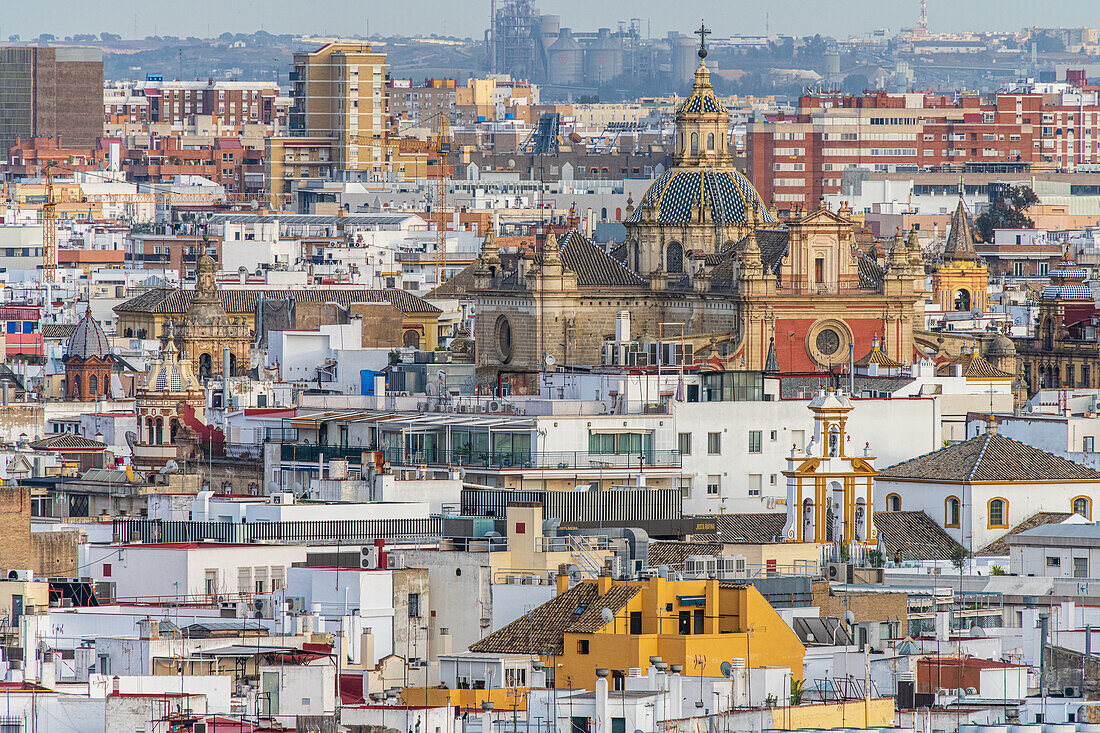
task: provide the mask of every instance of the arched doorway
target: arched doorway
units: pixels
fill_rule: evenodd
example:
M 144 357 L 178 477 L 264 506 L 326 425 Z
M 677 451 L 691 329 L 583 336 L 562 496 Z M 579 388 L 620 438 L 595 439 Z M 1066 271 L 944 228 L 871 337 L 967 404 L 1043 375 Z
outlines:
M 403 345 L 408 348 L 412 348 L 416 349 L 420 348 L 420 335 L 414 330 L 405 330 L 403 337 Z

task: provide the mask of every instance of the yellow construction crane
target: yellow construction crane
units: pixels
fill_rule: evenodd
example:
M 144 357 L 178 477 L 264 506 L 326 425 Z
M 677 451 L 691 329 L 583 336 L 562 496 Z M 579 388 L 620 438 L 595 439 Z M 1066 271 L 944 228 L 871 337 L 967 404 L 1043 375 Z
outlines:
M 450 144 L 447 140 L 447 111 L 442 111 L 439 116 L 439 132 L 435 141 L 434 147 L 437 159 L 434 173 L 435 187 L 435 196 L 433 210 L 433 216 L 436 227 L 436 280 L 437 286 L 443 284 L 446 279 L 446 236 L 448 219 L 447 202 L 449 171 L 447 160 L 450 149 Z
M 433 141 L 423 141 L 411 138 L 373 137 L 350 135 L 347 138 L 349 145 L 382 148 L 385 152 L 383 163 L 392 166 L 396 152 L 413 153 L 435 153 L 436 158 L 435 168 L 429 173 L 435 185 L 432 218 L 436 231 L 436 284 L 442 284 L 446 279 L 446 235 L 448 223 L 447 198 L 450 169 L 447 163 L 447 157 L 450 151 L 450 143 L 447 139 L 448 131 L 447 112 L 439 112 L 439 131 Z
M 56 278 L 57 258 L 57 202 L 54 194 L 52 166 L 48 165 L 44 168 L 46 178 L 45 193 L 46 199 L 42 207 L 43 219 L 43 269 L 46 282 L 54 282 Z

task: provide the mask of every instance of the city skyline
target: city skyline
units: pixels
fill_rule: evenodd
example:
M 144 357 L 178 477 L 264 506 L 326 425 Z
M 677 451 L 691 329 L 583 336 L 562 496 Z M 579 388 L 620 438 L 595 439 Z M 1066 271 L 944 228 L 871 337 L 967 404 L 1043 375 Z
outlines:
M 293 13 L 294 5 L 286 0 L 219 2 L 196 0 L 186 6 L 167 6 L 150 15 L 146 6 L 131 0 L 106 7 L 69 0 L 50 0 L 41 5 L 43 12 L 13 16 L 0 22 L 0 38 L 18 35 L 25 40 L 46 33 L 61 37 L 78 33 L 109 32 L 128 38 L 162 35 L 212 37 L 225 32 L 246 33 L 257 31 L 326 35 L 419 35 L 436 34 L 480 38 L 489 24 L 489 1 L 456 4 L 433 0 L 420 0 L 395 6 L 364 7 L 349 0 L 325 0 L 322 12 L 306 14 Z M 660 37 L 670 30 L 687 32 L 697 24 L 699 17 L 706 17 L 718 36 L 771 33 L 802 36 L 817 33 L 840 38 L 863 35 L 881 27 L 895 31 L 919 23 L 919 0 L 885 4 L 871 0 L 839 0 L 826 14 L 803 0 L 778 0 L 766 6 L 703 0 L 672 6 L 652 0 L 638 0 L 625 12 L 614 6 L 594 6 L 571 0 L 542 0 L 536 4 L 542 13 L 560 15 L 563 26 L 581 29 L 616 26 L 618 22 L 640 17 L 643 30 Z M 999 3 L 995 17 L 979 3 L 950 4 L 944 0 L 928 1 L 929 26 L 934 31 L 1014 31 L 1027 26 L 1070 27 L 1095 21 L 1095 5 L 1087 0 L 1059 0 L 1039 6 L 1019 0 Z

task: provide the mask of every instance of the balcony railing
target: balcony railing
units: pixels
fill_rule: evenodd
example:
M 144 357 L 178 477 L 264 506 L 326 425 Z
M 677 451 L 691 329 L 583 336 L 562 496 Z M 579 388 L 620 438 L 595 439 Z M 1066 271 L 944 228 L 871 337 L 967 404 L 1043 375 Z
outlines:
M 394 466 L 432 466 L 445 467 L 456 466 L 493 469 L 522 468 L 557 469 L 627 469 L 641 467 L 656 467 L 677 468 L 681 466 L 681 456 L 679 450 L 650 450 L 638 453 L 591 453 L 587 451 L 503 451 L 451 450 L 438 449 L 417 451 L 386 448 L 381 450 L 384 460 Z M 283 462 L 317 463 L 323 455 L 326 462 L 337 458 L 359 466 L 362 453 L 380 450 L 368 448 L 331 445 L 308 445 L 284 442 L 281 446 L 281 457 Z

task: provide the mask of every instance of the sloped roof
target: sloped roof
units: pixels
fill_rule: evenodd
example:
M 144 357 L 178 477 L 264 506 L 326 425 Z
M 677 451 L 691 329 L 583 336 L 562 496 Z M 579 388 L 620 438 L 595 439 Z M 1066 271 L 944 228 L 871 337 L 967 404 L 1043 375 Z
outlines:
M 977 260 L 978 256 L 974 246 L 974 240 L 965 206 L 961 197 L 951 220 L 951 227 L 944 253 L 944 259 L 956 261 L 961 260 Z
M 760 221 L 777 224 L 777 219 L 764 207 L 759 195 L 749 180 L 735 168 L 717 169 L 694 167 L 679 167 L 667 170 L 651 184 L 635 211 L 625 220 L 625 224 L 639 223 L 647 207 L 656 207 L 656 222 L 664 224 L 686 224 L 692 222 L 692 209 L 696 206 L 707 210 L 708 219 L 716 224 L 747 224 L 750 210 L 756 208 Z
M 880 471 L 878 480 L 907 479 L 935 482 L 1017 482 L 1060 480 L 1065 481 L 1100 481 L 1100 473 L 1082 465 L 996 433 L 987 433 L 894 465 Z
M 946 560 L 951 558 L 953 551 L 961 546 L 945 532 L 943 528 L 923 511 L 876 511 L 874 515 L 874 524 L 879 533 L 879 549 L 888 559 L 900 555 L 903 559 L 918 558 L 922 560 Z
M 1010 555 L 1010 547 L 1007 541 L 1008 537 L 1042 526 L 1052 524 L 1059 524 L 1073 515 L 1068 512 L 1037 512 L 1003 534 L 995 540 L 976 552 L 976 556 L 998 557 Z
M 882 352 L 879 346 L 875 345 L 869 352 L 859 359 L 854 362 L 854 367 L 867 367 L 872 363 L 882 367 L 891 368 L 901 368 L 903 365 L 895 361 Z
M 40 331 L 44 339 L 68 339 L 77 328 L 77 324 L 66 324 L 49 323 L 45 324 L 40 324 Z
M 563 653 L 565 633 L 590 633 L 598 631 L 606 625 L 602 618 L 602 608 L 608 608 L 616 614 L 641 590 L 638 586 L 616 583 L 604 594 L 600 595 L 597 581 L 586 581 L 578 584 L 468 647 L 471 652 L 551 655 Z
M 651 566 L 683 564 L 689 556 L 710 556 L 715 557 L 721 554 L 724 546 L 721 542 L 705 542 L 659 541 L 650 543 L 648 554 L 648 559 Z
M 961 375 L 966 378 L 977 379 L 1010 379 L 1015 378 L 1013 374 L 995 367 L 978 353 L 964 353 L 956 358 L 937 367 L 937 376 L 955 376 L 955 365 L 962 366 Z
M 438 298 L 457 298 L 465 296 L 467 292 L 474 287 L 474 271 L 477 265 L 474 263 L 469 265 L 442 284 L 438 285 L 424 296 L 425 299 Z
M 63 451 L 67 450 L 88 451 L 104 450 L 107 444 L 73 433 L 61 433 L 50 435 L 29 444 L 32 449 L 45 451 L 54 450 Z
M 603 250 L 595 245 L 573 228 L 559 238 L 559 249 L 563 266 L 576 274 L 578 285 L 584 287 L 626 287 L 642 285 L 644 279 L 613 258 Z
M 238 290 L 220 289 L 217 294 L 225 311 L 230 314 L 253 313 L 261 296 L 267 300 L 284 300 L 291 297 L 298 302 L 322 303 L 333 302 L 346 309 L 355 303 L 376 303 L 389 302 L 404 313 L 442 313 L 440 309 L 414 294 L 398 289 L 342 289 L 313 288 L 305 289 Z M 113 309 L 117 313 L 158 313 L 183 315 L 187 313 L 196 294 L 194 290 L 184 290 L 173 288 L 155 288 L 122 303 Z
M 77 358 L 86 360 L 93 357 L 102 359 L 110 356 L 110 345 L 104 332 L 97 320 L 93 317 L 89 308 L 85 315 L 77 324 L 66 342 L 64 351 L 66 358 Z

